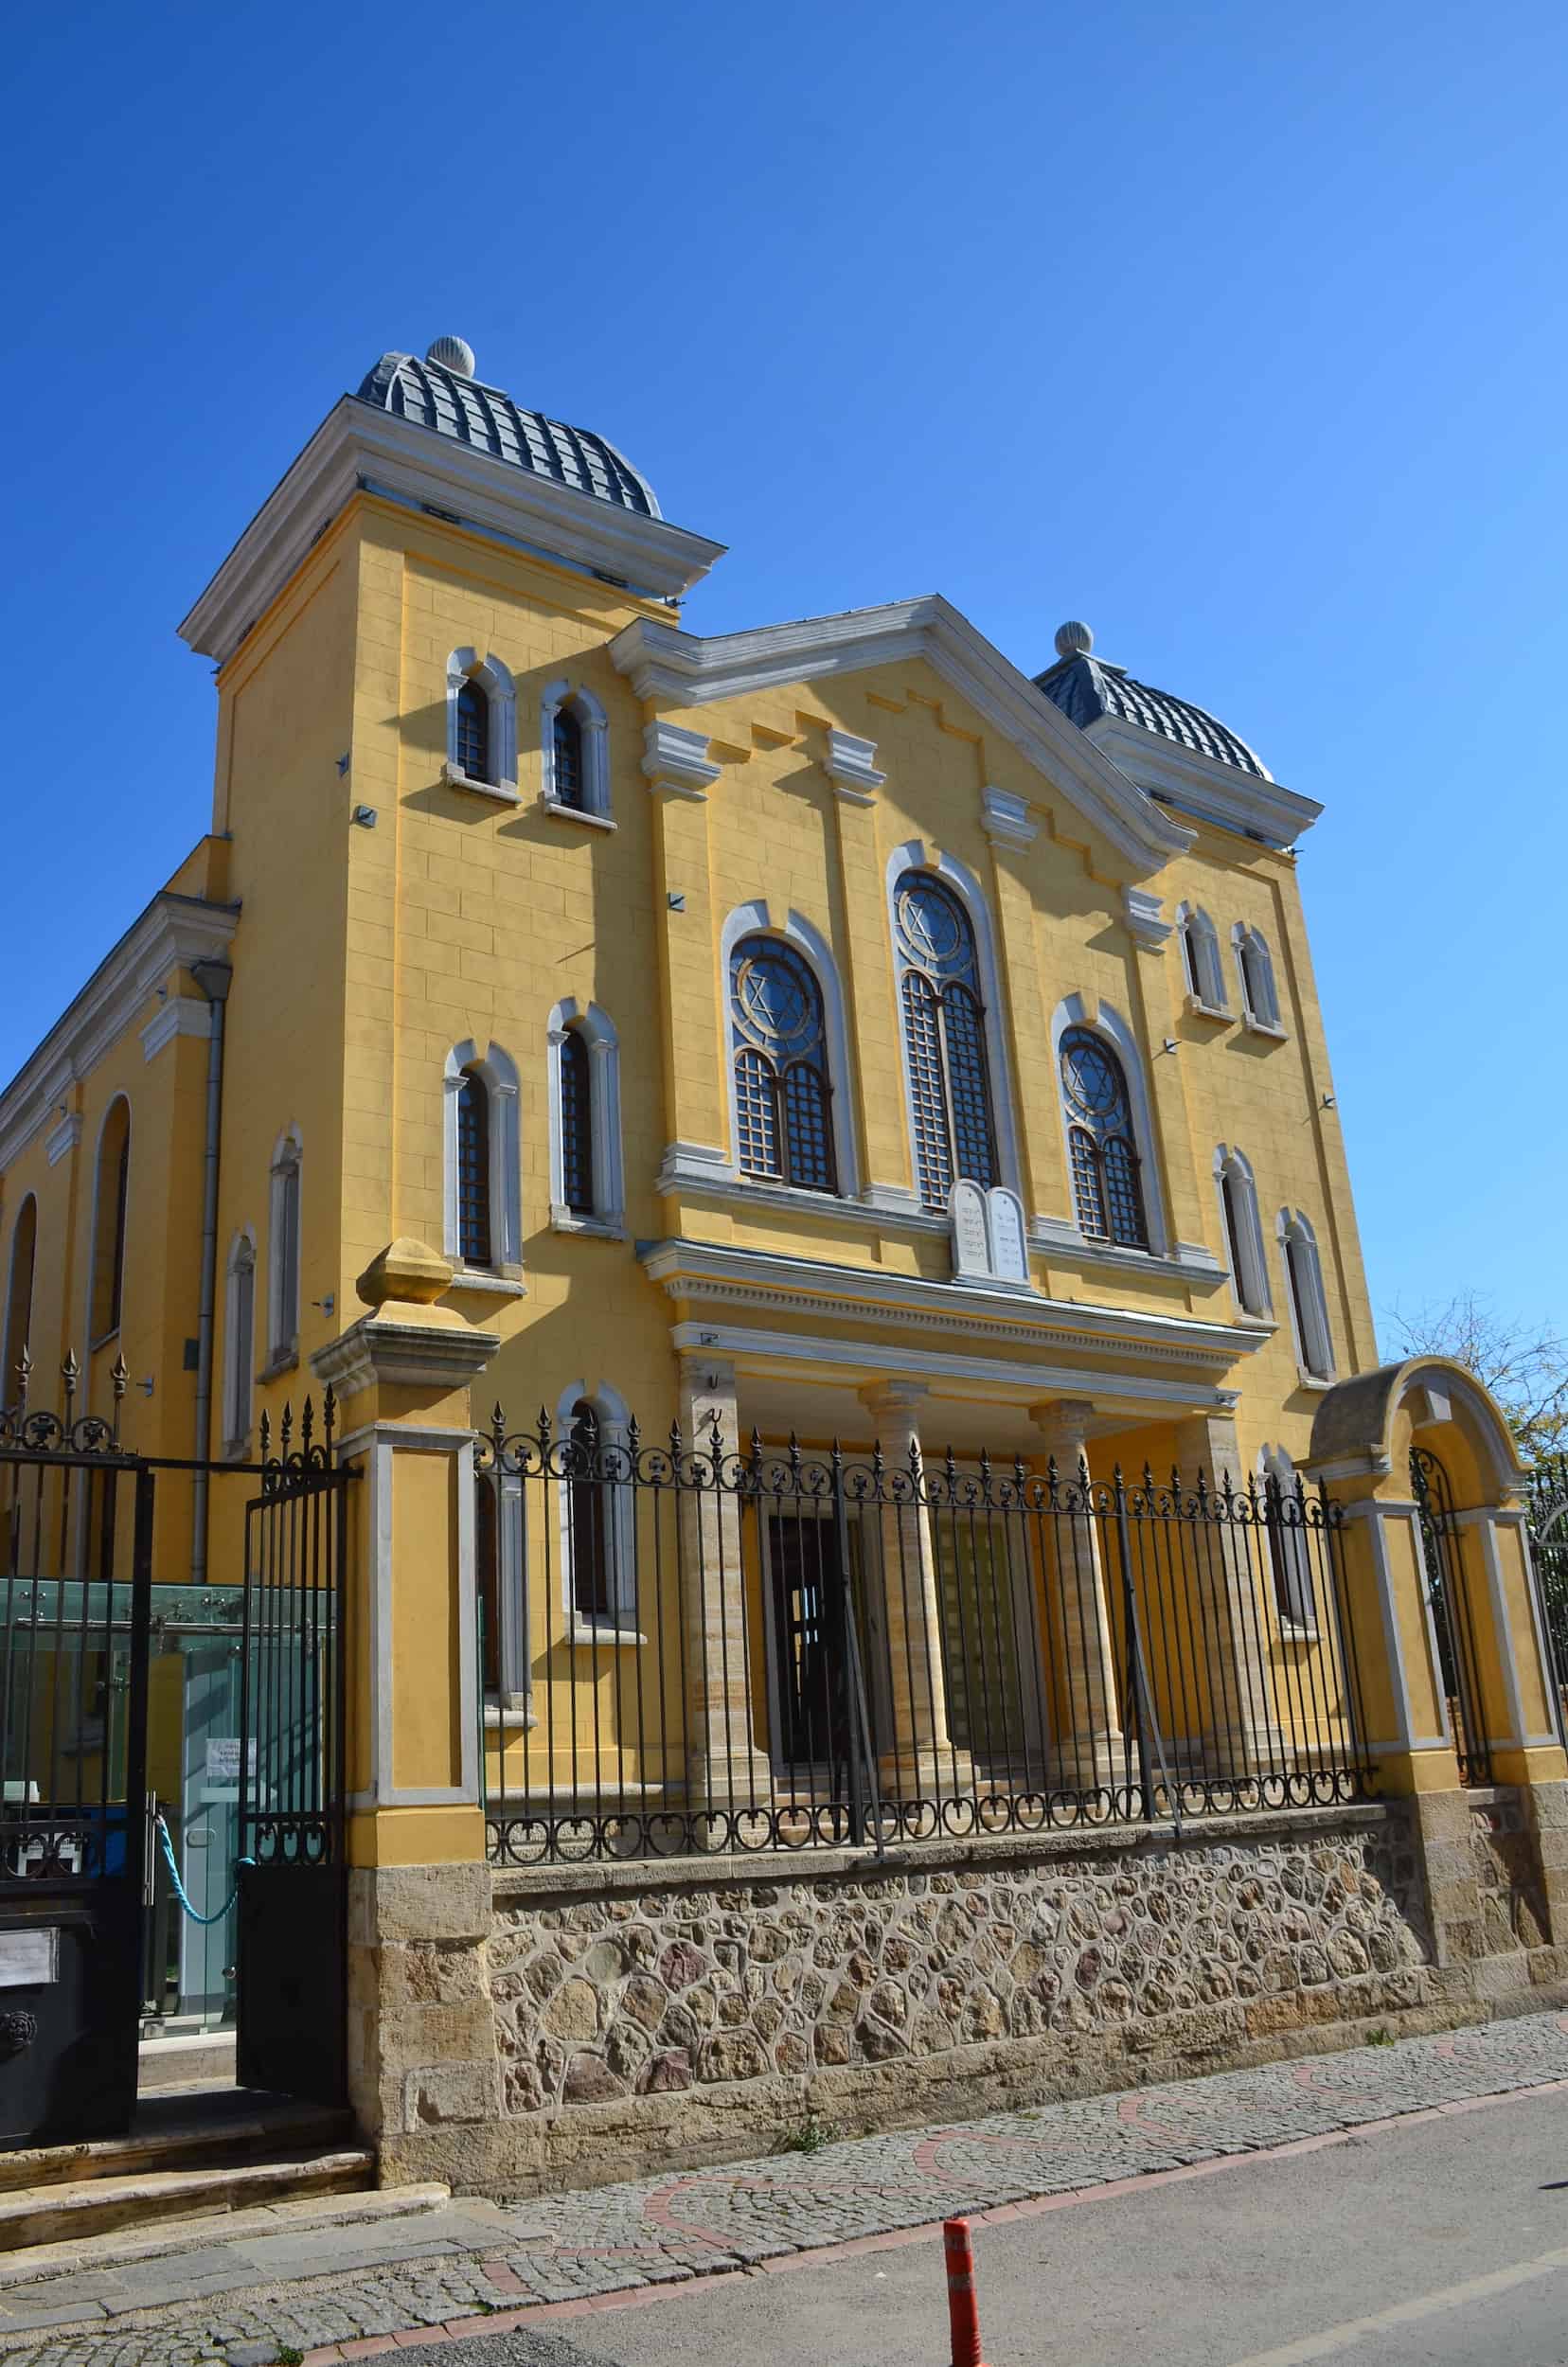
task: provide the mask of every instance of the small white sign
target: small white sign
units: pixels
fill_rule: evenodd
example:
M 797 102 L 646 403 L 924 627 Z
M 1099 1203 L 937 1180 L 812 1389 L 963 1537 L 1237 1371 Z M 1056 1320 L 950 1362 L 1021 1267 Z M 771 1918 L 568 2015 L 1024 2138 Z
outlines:
M 59 1930 L 55 1927 L 0 1931 L 0 1988 L 39 1985 L 56 1983 L 58 1976 Z
M 237 1736 L 208 1737 L 205 1748 L 205 1778 L 208 1785 L 219 1784 L 238 1786 L 241 1772 L 241 1738 Z M 257 1737 L 251 1736 L 247 1753 L 247 1774 L 254 1781 L 257 1766 Z

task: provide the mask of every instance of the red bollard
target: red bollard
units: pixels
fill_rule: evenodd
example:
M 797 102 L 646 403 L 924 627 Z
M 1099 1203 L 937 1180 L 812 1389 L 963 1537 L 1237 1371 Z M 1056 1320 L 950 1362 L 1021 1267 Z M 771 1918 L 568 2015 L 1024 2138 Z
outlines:
M 960 2217 L 945 2220 L 943 2225 L 951 2330 L 952 2367 L 983 2367 L 973 2259 L 969 2220 Z

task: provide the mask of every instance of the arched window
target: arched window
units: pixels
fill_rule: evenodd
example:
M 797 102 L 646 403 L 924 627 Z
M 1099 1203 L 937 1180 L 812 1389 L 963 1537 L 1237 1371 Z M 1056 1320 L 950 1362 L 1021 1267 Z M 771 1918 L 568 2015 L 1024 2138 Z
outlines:
M 1068 1119 L 1068 1152 L 1078 1227 L 1086 1237 L 1137 1249 L 1149 1249 L 1149 1237 L 1131 1103 L 1122 1065 L 1109 1044 L 1089 1027 L 1074 1026 L 1062 1033 L 1060 1048 L 1060 1077 Z
M 456 695 L 456 762 L 468 778 L 478 783 L 490 783 L 490 702 L 484 690 L 476 681 L 470 677 L 463 682 Z
M 255 1326 L 256 1251 L 254 1238 L 248 1227 L 234 1237 L 226 1265 L 223 1420 L 224 1453 L 242 1457 L 248 1449 L 252 1421 Z
M 276 1364 L 297 1353 L 300 1311 L 302 1144 L 297 1128 L 291 1128 L 279 1139 L 273 1153 L 270 1196 L 268 1323 L 269 1364 Z
M 1310 1222 L 1298 1211 L 1281 1210 L 1278 1228 L 1300 1366 L 1304 1375 L 1313 1379 L 1331 1380 L 1334 1371 L 1332 1343 L 1318 1248 Z
M 547 685 L 543 695 L 541 742 L 543 801 L 547 810 L 606 823 L 611 820 L 608 766 L 608 732 L 606 713 L 590 692 L 562 679 Z
M 123 1095 L 113 1101 L 100 1131 L 96 1184 L 89 1341 L 94 1348 L 114 1335 L 120 1327 L 125 1262 L 130 1154 L 130 1109 Z
M 1179 909 L 1178 921 L 1186 984 L 1190 997 L 1205 1010 L 1224 1010 L 1226 1002 L 1218 934 L 1207 913 L 1197 907 L 1185 904 Z
M 517 803 L 516 707 L 515 689 L 509 670 L 494 656 L 480 657 L 471 646 L 453 650 L 447 665 L 447 781 L 458 788 L 488 790 L 504 802 Z
M 476 1065 L 464 1068 L 456 1098 L 457 1249 L 464 1263 L 482 1266 L 491 1263 L 492 1252 L 490 1188 L 490 1116 L 489 1089 Z
M 565 1612 L 570 1620 L 597 1629 L 636 1629 L 635 1515 L 628 1471 L 628 1410 L 617 1393 L 602 1382 L 592 1387 L 582 1380 L 572 1383 L 557 1409 L 561 1440 L 561 1561 Z
M 776 937 L 752 934 L 736 943 L 730 956 L 730 1002 L 738 1135 L 737 1163 L 744 1174 L 829 1193 L 838 1189 L 822 991 L 809 964 L 794 949 Z
M 0 1408 L 14 1405 L 20 1397 L 20 1366 L 24 1350 L 29 1346 L 36 1256 L 37 1201 L 29 1193 L 20 1206 L 12 1234 L 7 1290 L 3 1352 L 5 1361 L 0 1368 Z
M 1215 1166 L 1227 1255 L 1236 1296 L 1244 1311 L 1264 1318 L 1272 1311 L 1262 1231 L 1254 1179 L 1250 1164 L 1239 1151 L 1221 1144 L 1216 1154 Z
M 572 1025 L 564 1031 L 559 1050 L 562 1202 L 576 1218 L 591 1217 L 596 1213 L 591 1064 L 589 1045 L 580 1028 Z
M 1267 1030 L 1279 1030 L 1279 1009 L 1272 959 L 1266 941 L 1257 930 L 1238 922 L 1233 933 L 1244 1015 L 1250 1024 Z
M 572 1608 L 577 1616 L 589 1621 L 609 1618 L 613 1608 L 609 1520 L 602 1460 L 599 1415 L 592 1401 L 582 1397 L 573 1405 L 567 1452 L 570 1495 L 571 1578 Z
M 908 870 L 895 887 L 894 909 L 901 973 L 900 995 L 918 1184 L 925 1206 L 946 1212 L 953 1181 L 963 1177 L 988 1188 L 1000 1181 L 980 975 L 973 929 L 963 904 L 954 893 L 929 872 Z
M 1262 1512 L 1268 1542 L 1276 1610 L 1282 1626 L 1298 1634 L 1314 1632 L 1317 1624 L 1307 1501 L 1291 1458 L 1283 1450 L 1265 1446 L 1259 1455 L 1259 1474 L 1262 1481 Z

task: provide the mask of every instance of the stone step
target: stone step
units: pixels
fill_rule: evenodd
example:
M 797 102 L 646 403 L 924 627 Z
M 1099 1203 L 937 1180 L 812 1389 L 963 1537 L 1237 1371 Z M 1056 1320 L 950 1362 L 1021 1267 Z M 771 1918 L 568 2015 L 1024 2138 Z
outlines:
M 96 2233 L 76 2227 L 68 2236 L 0 2251 L 0 2291 L 87 2270 L 97 2272 L 180 2254 L 209 2244 L 238 2242 L 250 2238 L 360 2229 L 435 2213 L 449 2203 L 452 2190 L 443 2183 L 431 2182 L 396 2188 L 234 2205 L 149 2226 L 144 2223 Z
M 137 2094 L 148 2094 L 178 2086 L 221 2087 L 234 2083 L 236 2057 L 236 2039 L 233 2031 L 144 2038 L 138 2050 Z
M 258 2158 L 313 2152 L 352 2135 L 351 2117 L 342 2109 L 306 2105 L 238 2089 L 172 2090 L 141 2099 L 131 2132 L 119 2137 L 0 2152 L 0 2197 L 11 2192 L 134 2174 L 229 2164 Z
M 354 2191 L 362 2197 L 373 2179 L 374 2156 L 361 2148 L 345 2148 L 178 2169 L 146 2169 L 13 2189 L 0 2196 L 0 2254 L 45 2245 L 69 2247 L 132 2224 L 139 2234 L 151 2223 L 187 2222 L 261 2205 L 274 2205 Z

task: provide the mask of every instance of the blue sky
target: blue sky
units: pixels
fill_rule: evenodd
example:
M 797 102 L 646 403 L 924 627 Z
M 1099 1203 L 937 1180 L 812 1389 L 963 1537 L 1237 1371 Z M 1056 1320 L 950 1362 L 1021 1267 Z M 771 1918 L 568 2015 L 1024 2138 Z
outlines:
M 1064 615 L 1088 618 L 1102 653 L 1215 709 L 1327 813 L 1304 845 L 1302 877 L 1376 1306 L 1478 1288 L 1503 1310 L 1568 1321 L 1560 1203 L 1567 1163 L 1557 695 L 1563 631 L 1567 36 L 1559 9 L 1523 0 L 1482 18 L 1453 0 L 1223 6 L 894 5 L 510 7 L 478 18 L 405 5 L 223 10 L 166 4 L 28 11 L 8 31 L 6 566 L 0 578 L 9 741 L 0 1074 L 8 1075 L 207 822 L 213 710 L 207 667 L 173 637 L 190 599 L 321 416 L 382 351 L 456 330 L 518 399 L 608 434 L 650 475 L 668 515 L 732 545 L 686 617 L 702 632 L 940 589 L 1020 665 L 1042 666 Z

